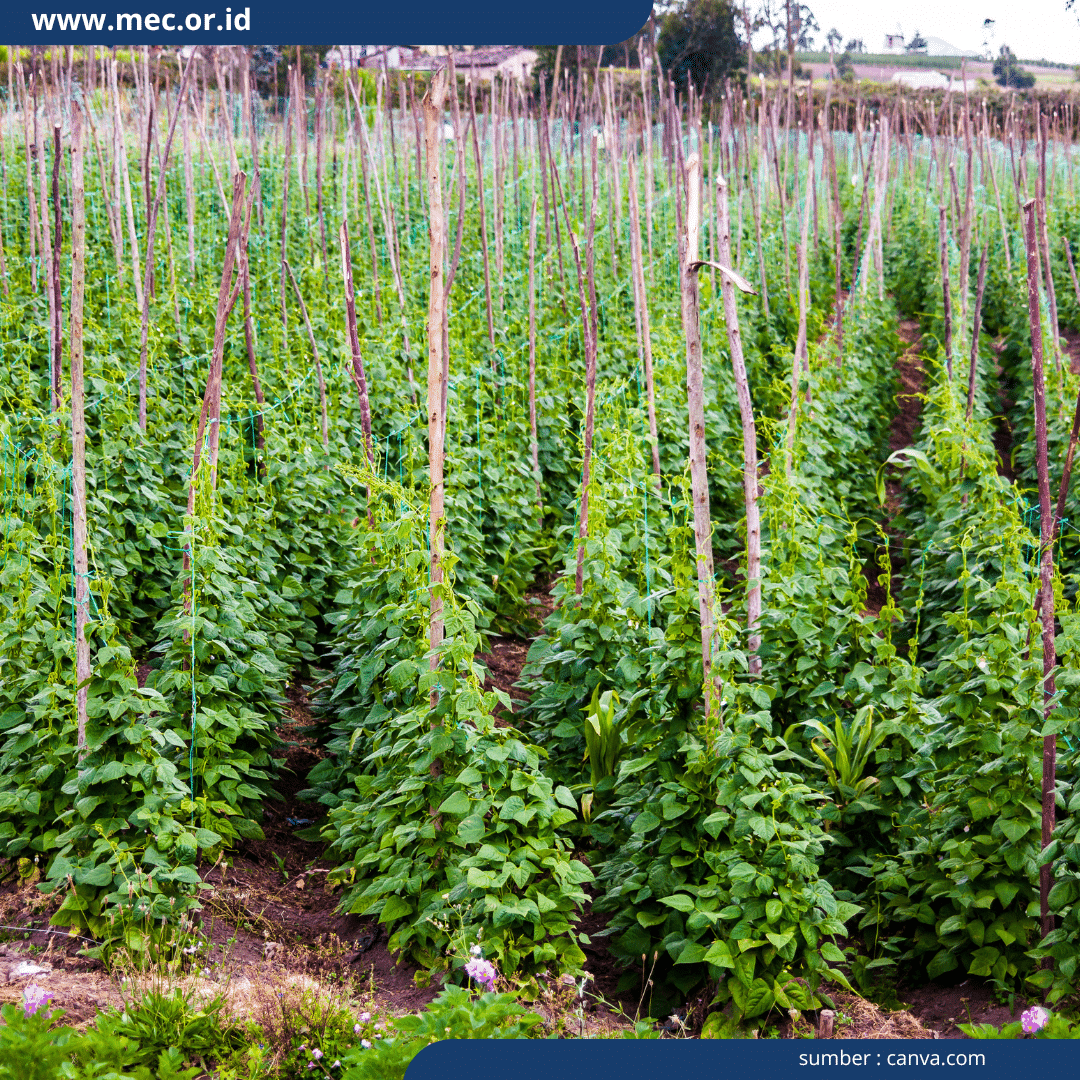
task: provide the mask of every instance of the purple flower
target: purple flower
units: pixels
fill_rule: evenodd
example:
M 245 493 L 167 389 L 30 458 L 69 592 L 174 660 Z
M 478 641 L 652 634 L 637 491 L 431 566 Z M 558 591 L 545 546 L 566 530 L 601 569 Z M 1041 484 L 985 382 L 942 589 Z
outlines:
M 323 1057 L 323 1053 L 320 1049 L 317 1048 L 311 1051 L 312 1056 L 316 1061 L 321 1059 Z
M 491 962 L 475 957 L 465 964 L 465 972 L 473 981 L 490 990 L 494 988 L 494 982 L 497 972 Z
M 1032 1034 L 1036 1033 L 1046 1026 L 1050 1019 L 1050 1015 L 1047 1010 L 1039 1006 L 1034 1006 L 1022 1014 L 1021 1019 L 1022 1028 L 1025 1033 Z
M 46 990 L 34 984 L 29 984 L 23 992 L 24 1004 L 24 1016 L 28 1018 L 43 1008 L 47 1009 L 54 996 L 52 992 Z
M 372 1043 L 366 1039 L 362 1039 L 361 1044 L 362 1048 L 366 1049 L 370 1049 L 372 1047 Z
M 366 1011 L 362 1011 L 359 1016 L 360 1021 L 365 1023 L 371 1021 L 371 1014 Z

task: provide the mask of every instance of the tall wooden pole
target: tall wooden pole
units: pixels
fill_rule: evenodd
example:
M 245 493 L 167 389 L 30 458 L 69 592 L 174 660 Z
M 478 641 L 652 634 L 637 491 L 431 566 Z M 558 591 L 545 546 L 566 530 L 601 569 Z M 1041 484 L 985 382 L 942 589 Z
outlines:
M 431 671 L 439 667 L 439 651 L 444 635 L 442 583 L 444 579 L 443 558 L 445 537 L 444 484 L 443 361 L 443 332 L 446 297 L 443 277 L 445 253 L 445 218 L 441 169 L 441 139 L 447 83 L 445 67 L 435 73 L 423 102 L 429 229 L 428 379 L 427 398 L 429 441 L 429 477 L 430 613 L 429 638 Z M 437 703 L 437 693 L 433 689 L 431 699 L 432 708 Z
M 761 616 L 761 538 L 758 499 L 758 458 L 755 421 L 741 339 L 734 285 L 728 274 L 721 273 L 721 286 L 725 320 L 742 425 L 744 458 L 743 481 L 746 519 L 747 561 L 747 615 L 749 672 L 755 675 L 761 672 L 759 621 Z M 719 226 L 719 256 L 723 265 L 731 266 L 730 219 L 726 184 L 721 174 L 717 181 L 717 191 Z
M 661 473 L 655 405 L 650 322 L 647 291 L 644 276 L 643 257 L 640 233 L 640 221 L 635 158 L 631 154 L 628 160 L 629 170 L 628 186 L 629 194 L 631 267 L 634 289 L 635 313 L 638 325 L 640 356 L 645 377 L 648 421 L 651 444 L 651 454 L 654 475 L 659 478 Z
M 1053 584 L 1053 539 L 1054 523 L 1050 497 L 1043 347 L 1038 285 L 1039 277 L 1040 247 L 1037 232 L 1035 199 L 1024 203 L 1028 290 L 1028 304 L 1032 357 L 1037 471 L 1039 492 L 1041 545 L 1039 598 L 1043 640 L 1044 718 L 1048 720 L 1055 705 L 1055 683 L 1053 672 L 1056 662 L 1055 639 L 1055 614 Z M 1042 771 L 1042 816 L 1041 845 L 1044 850 L 1051 842 L 1055 825 L 1056 735 L 1046 735 L 1043 740 Z M 1052 885 L 1051 866 L 1045 862 L 1039 871 L 1041 928 L 1044 937 L 1054 929 L 1054 920 L 1049 908 L 1049 893 Z
M 77 740 L 80 751 L 86 746 L 87 687 L 90 676 L 89 648 L 85 629 L 88 616 L 89 590 L 87 537 L 85 448 L 83 315 L 85 282 L 85 199 L 82 124 L 82 111 L 77 101 L 71 101 L 72 265 L 69 330 L 71 379 L 73 564 L 76 619 L 76 692 Z
M 714 571 L 705 428 L 702 347 L 699 322 L 699 299 L 697 273 L 699 230 L 701 217 L 700 196 L 700 161 L 696 153 L 689 156 L 686 163 L 687 212 L 683 230 L 679 233 L 679 254 L 682 317 L 686 348 L 689 449 L 697 568 L 703 675 L 710 715 L 715 705 L 710 687 L 712 682 L 712 652 L 714 621 Z

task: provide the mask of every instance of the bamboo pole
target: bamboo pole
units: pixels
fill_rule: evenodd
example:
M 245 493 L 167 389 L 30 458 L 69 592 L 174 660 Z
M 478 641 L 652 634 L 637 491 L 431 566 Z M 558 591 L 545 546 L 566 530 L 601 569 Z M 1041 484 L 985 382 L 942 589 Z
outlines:
M 255 417 L 256 435 L 256 453 L 262 452 L 265 448 L 264 421 L 263 413 L 265 400 L 258 371 L 256 348 L 255 331 L 252 318 L 250 272 L 249 268 L 248 245 L 244 244 L 241 268 L 244 311 L 244 323 L 245 343 L 253 386 L 253 390 L 258 410 Z M 257 461 L 256 468 L 260 476 L 265 475 L 265 464 Z
M 483 264 L 486 312 L 489 343 L 494 348 L 495 340 L 491 282 L 485 205 L 483 164 L 477 129 L 474 91 L 470 90 L 469 96 L 470 108 L 470 119 L 472 130 L 474 155 L 477 173 L 477 189 L 479 216 L 479 227 Z
M 369 467 L 374 468 L 375 462 L 372 443 L 371 413 L 366 375 L 359 341 L 355 305 L 351 251 L 348 234 L 347 222 L 342 221 L 339 231 L 339 241 L 346 308 L 346 320 L 352 361 L 351 374 L 358 391 L 361 413 L 362 439 Z M 372 519 L 370 504 L 368 509 L 369 523 Z
M 1040 514 L 1041 547 L 1039 600 L 1043 641 L 1044 719 L 1048 721 L 1055 706 L 1055 608 L 1053 584 L 1053 542 L 1054 520 L 1051 510 L 1048 459 L 1048 447 L 1042 334 L 1038 288 L 1040 252 L 1037 236 L 1035 200 L 1029 200 L 1024 204 L 1027 269 L 1027 293 L 1032 355 L 1036 450 Z M 1056 734 L 1050 734 L 1043 737 L 1041 801 L 1042 805 L 1041 847 L 1044 851 L 1052 841 L 1055 824 Z M 1054 929 L 1054 918 L 1050 911 L 1049 894 L 1052 884 L 1052 868 L 1048 860 L 1039 867 L 1041 932 L 1044 938 Z M 1047 967 L 1053 962 L 1048 959 L 1044 962 Z
M 58 122 L 53 127 L 53 159 L 51 188 L 54 217 L 52 236 L 51 278 L 50 286 L 52 301 L 51 307 L 52 325 L 52 380 L 54 411 L 58 410 L 62 396 L 62 296 L 61 285 L 62 211 L 60 196 L 61 130 Z
M 679 233 L 679 254 L 682 318 L 686 347 L 689 450 L 694 522 L 703 676 L 707 699 L 707 709 L 710 717 L 718 706 L 712 687 L 712 643 L 714 628 L 714 573 L 705 427 L 702 349 L 699 321 L 699 303 L 697 279 L 700 214 L 700 160 L 696 152 L 688 157 L 686 165 L 687 211 L 683 230 Z
M 358 155 L 360 159 L 365 205 L 365 214 L 372 271 L 372 285 L 374 305 L 375 324 L 380 326 L 382 321 L 381 304 L 381 296 L 378 275 L 378 258 L 374 230 L 368 174 L 368 159 L 364 149 L 367 136 L 361 100 L 351 80 L 349 86 L 356 102 L 355 121 L 359 137 Z
M 71 102 L 72 235 L 71 239 L 70 350 L 72 455 L 72 537 L 75 609 L 75 640 L 77 743 L 81 757 L 86 744 L 88 686 L 91 678 L 89 647 L 86 637 L 89 597 L 89 573 L 87 551 L 86 471 L 85 466 L 86 429 L 84 406 L 84 359 L 83 326 L 85 280 L 85 200 L 82 109 L 77 101 Z
M 736 303 L 735 286 L 730 276 L 721 272 L 721 287 L 726 328 L 739 406 L 743 438 L 743 481 L 746 521 L 747 569 L 746 573 L 747 603 L 748 657 L 750 675 L 758 675 L 761 671 L 760 645 L 761 637 L 758 629 L 761 613 L 761 542 L 759 506 L 758 459 L 754 413 L 744 357 Z M 730 219 L 726 183 L 722 175 L 717 179 L 717 193 L 719 228 L 719 254 L 722 265 L 731 267 Z
M 946 236 L 946 210 L 945 206 L 939 206 L 939 251 L 943 296 L 944 347 L 948 377 L 951 382 L 952 376 L 952 321 L 948 251 Z
M 650 319 L 642 256 L 636 165 L 632 153 L 628 160 L 629 173 L 628 180 L 630 219 L 631 270 L 634 288 L 634 299 L 639 345 L 639 358 L 645 375 L 647 408 L 651 453 L 654 476 L 659 480 L 661 473 L 655 402 Z
M 981 316 L 988 263 L 988 243 L 984 241 L 980 260 L 973 320 L 966 412 L 966 420 L 970 422 L 973 410 L 974 396 L 981 325 Z
M 430 668 L 433 672 L 439 668 L 439 654 L 444 634 L 443 561 L 446 525 L 444 503 L 444 425 L 442 414 L 444 368 L 443 353 L 443 332 L 446 297 L 444 284 L 445 230 L 441 168 L 441 131 L 447 86 L 446 68 L 440 68 L 433 77 L 423 102 L 429 232 L 428 377 L 427 396 L 429 451 L 429 479 L 430 613 L 429 632 Z M 431 694 L 432 709 L 438 702 L 438 691 L 433 688 Z
M 533 475 L 535 483 L 538 514 L 538 524 L 542 528 L 543 508 L 541 477 L 538 456 L 538 440 L 536 390 L 536 301 L 535 278 L 535 256 L 537 225 L 537 197 L 534 193 L 531 204 L 530 217 L 528 259 L 529 335 L 529 362 L 528 385 L 530 428 L 530 449 Z

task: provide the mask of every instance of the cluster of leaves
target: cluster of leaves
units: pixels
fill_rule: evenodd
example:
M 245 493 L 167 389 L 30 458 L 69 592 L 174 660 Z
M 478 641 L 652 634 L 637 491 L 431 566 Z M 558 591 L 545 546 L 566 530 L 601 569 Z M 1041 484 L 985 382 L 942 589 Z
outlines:
M 906 467 L 903 525 L 908 535 L 910 572 L 898 602 L 918 680 L 924 719 L 906 777 L 925 793 L 920 800 L 906 799 L 898 808 L 895 849 L 863 864 L 868 883 L 862 929 L 878 947 L 896 932 L 888 947 L 897 959 L 917 960 L 932 978 L 957 968 L 1009 987 L 1026 975 L 1039 986 L 1050 973 L 1034 972 L 1038 956 L 1038 867 L 1040 860 L 1040 736 L 1067 729 L 1076 715 L 1066 701 L 1060 702 L 1050 723 L 1045 723 L 1039 625 L 1032 605 L 1037 579 L 1037 540 L 1010 486 L 996 471 L 983 387 L 971 421 L 964 419 L 965 389 L 937 367 L 924 409 L 924 435 L 917 447 L 892 456 Z M 1059 582 L 1055 586 L 1064 625 L 1073 625 Z M 1069 655 L 1069 636 L 1059 638 L 1059 659 Z M 1067 952 L 1067 933 L 1047 945 Z M 1058 785 L 1063 800 L 1070 786 L 1063 779 Z M 1062 890 L 1054 900 L 1069 906 Z
M 380 505 L 378 522 L 357 528 L 356 579 L 342 592 L 335 678 L 322 704 L 332 717 L 334 756 L 311 772 L 312 793 L 332 808 L 321 834 L 341 863 L 331 879 L 345 885 L 342 907 L 394 927 L 390 945 L 431 966 L 438 964 L 456 918 L 476 937 L 482 934 L 503 972 L 557 965 L 577 969 L 584 959 L 573 929 L 592 872 L 572 855 L 572 846 L 561 830 L 575 817 L 575 799 L 543 773 L 540 751 L 495 722 L 494 710 L 502 694 L 482 692 L 475 657 L 481 640 L 475 625 L 479 609 L 473 600 L 459 602 L 450 583 L 456 560 L 448 555 L 444 564 L 448 579 L 443 585 L 426 585 L 427 558 L 422 520 L 416 512 L 401 513 L 409 494 L 399 487 L 386 492 L 395 505 Z M 444 600 L 444 635 L 434 666 L 429 660 L 426 592 L 430 590 Z
M 6 1080 L 192 1080 L 206 1073 L 206 1061 L 218 1059 L 235 1050 L 242 1038 L 241 1030 L 222 1016 L 222 998 L 199 1007 L 184 993 L 150 993 L 128 1007 L 101 1013 L 94 1024 L 82 1032 L 61 1023 L 64 1012 L 43 1007 L 31 1012 L 21 1004 L 6 1004 L 0 1011 L 0 1078 Z

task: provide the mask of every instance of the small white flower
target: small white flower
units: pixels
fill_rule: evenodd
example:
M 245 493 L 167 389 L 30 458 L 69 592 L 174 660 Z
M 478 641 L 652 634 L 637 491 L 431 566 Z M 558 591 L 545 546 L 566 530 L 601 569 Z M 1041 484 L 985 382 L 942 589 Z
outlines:
M 361 1044 L 362 1048 L 366 1049 L 370 1049 L 372 1047 L 372 1043 L 366 1039 L 362 1039 Z

